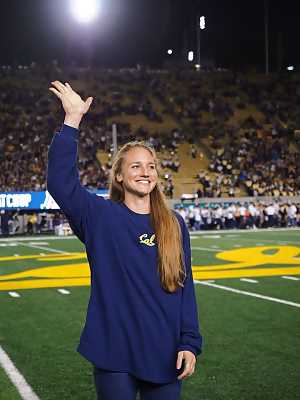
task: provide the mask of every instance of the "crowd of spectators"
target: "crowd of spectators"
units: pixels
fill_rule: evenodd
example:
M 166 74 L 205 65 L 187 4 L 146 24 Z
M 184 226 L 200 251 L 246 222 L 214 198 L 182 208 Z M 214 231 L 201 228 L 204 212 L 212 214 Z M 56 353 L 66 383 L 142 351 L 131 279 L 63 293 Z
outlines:
M 1 86 L 0 100 L 2 105 L 0 124 L 0 179 L 2 190 L 9 191 L 41 191 L 46 189 L 46 172 L 48 148 L 54 132 L 59 130 L 57 122 L 62 120 L 62 116 L 56 116 L 60 113 L 52 105 L 53 101 L 46 90 L 30 88 L 24 88 L 16 87 L 5 81 Z M 83 184 L 89 188 L 106 187 L 107 179 L 107 171 L 100 169 L 95 157 L 98 146 L 95 136 L 98 132 L 97 128 L 92 130 L 87 127 L 81 134 L 79 154 L 80 177 Z
M 198 187 L 197 194 L 198 198 L 205 197 L 237 197 L 240 193 L 239 183 L 236 175 L 227 174 L 221 171 L 215 174 L 211 174 L 206 170 L 201 170 L 198 174 L 197 178 L 202 187 Z
M 261 202 L 244 202 L 232 203 L 217 203 L 195 204 L 188 206 L 178 204 L 175 207 L 184 219 L 191 231 L 207 230 L 246 229 L 273 228 L 300 227 L 300 203 L 286 202 L 287 203 L 275 202 L 271 203 Z M 65 232 L 72 233 L 67 223 L 65 216 L 59 211 L 38 213 L 34 212 L 2 212 L 0 214 L 0 235 L 7 236 L 21 234 L 54 233 L 62 236 Z
M 150 99 L 151 91 L 156 84 L 155 77 L 135 70 L 127 71 L 96 71 L 92 74 L 79 70 L 63 72 L 56 67 L 49 70 L 35 70 L 35 80 L 32 79 L 32 72 L 36 67 L 29 68 L 23 68 L 15 70 L 2 70 L 0 78 L 1 93 L 0 98 L 2 104 L 0 126 L 0 179 L 2 188 L 6 191 L 24 191 L 28 190 L 37 191 L 46 189 L 46 177 L 47 155 L 48 149 L 53 133 L 59 130 L 59 121 L 63 121 L 63 115 L 58 104 L 47 89 L 52 76 L 60 80 L 79 81 L 78 86 L 86 81 L 92 86 L 94 91 L 102 94 L 94 102 L 94 107 L 82 123 L 80 136 L 78 164 L 81 183 L 89 189 L 102 189 L 108 187 L 109 176 L 111 161 L 102 165 L 97 156 L 97 151 L 102 150 L 109 153 L 112 147 L 112 118 L 124 115 L 130 116 L 139 114 L 151 121 L 162 123 L 162 118 L 154 109 Z M 158 151 L 162 152 L 163 156 L 161 163 L 166 194 L 171 197 L 174 190 L 172 178 L 168 171 L 177 172 L 180 166 L 180 162 L 177 155 L 178 144 L 186 138 L 179 129 L 171 129 L 167 134 L 163 134 L 159 131 L 153 133 L 143 126 L 133 129 L 130 123 L 120 122 L 118 126 L 118 140 L 119 146 L 130 140 L 146 140 Z M 85 89 L 80 91 L 84 97 Z
M 72 233 L 66 218 L 64 214 L 60 211 L 42 212 L 42 213 L 34 211 L 27 212 L 27 211 L 6 211 L 5 213 L 3 209 L 0 213 L 0 234 L 4 236 L 8 236 L 22 234 L 32 235 L 37 234 L 46 234 L 53 233 L 57 235 L 63 235 L 64 233 L 62 229 L 63 226 L 68 226 L 68 233 Z
M 290 202 L 286 203 L 272 202 L 274 203 L 254 202 L 244 203 L 225 203 L 198 205 L 193 205 L 186 207 L 182 205 L 178 207 L 178 211 L 182 216 L 191 230 L 195 230 L 228 229 L 247 229 L 270 228 L 300 227 L 300 203 L 294 203 Z
M 214 143 L 214 150 L 211 162 L 209 166 L 210 171 L 216 172 L 219 177 L 225 176 L 230 180 L 234 187 L 240 186 L 245 188 L 247 195 L 252 196 L 295 196 L 300 195 L 300 152 L 294 149 L 290 148 L 290 138 L 287 136 L 279 136 L 274 128 L 272 135 L 260 130 L 254 130 L 237 133 L 228 137 L 226 144 L 221 144 L 216 141 Z

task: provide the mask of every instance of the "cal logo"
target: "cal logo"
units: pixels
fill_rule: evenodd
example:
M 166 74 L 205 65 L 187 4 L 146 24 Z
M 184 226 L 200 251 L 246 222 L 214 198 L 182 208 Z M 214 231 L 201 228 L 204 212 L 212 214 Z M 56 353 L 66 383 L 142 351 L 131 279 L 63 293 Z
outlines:
M 147 245 L 148 246 L 155 246 L 154 238 L 155 240 L 155 234 L 154 234 L 149 238 L 148 239 L 148 234 L 143 234 L 138 238 L 140 239 L 140 243 L 143 244 Z

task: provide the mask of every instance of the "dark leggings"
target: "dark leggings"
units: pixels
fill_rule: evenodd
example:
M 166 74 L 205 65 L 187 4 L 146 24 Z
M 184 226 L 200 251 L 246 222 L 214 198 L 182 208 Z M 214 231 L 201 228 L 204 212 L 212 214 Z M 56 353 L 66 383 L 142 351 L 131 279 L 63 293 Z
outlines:
M 97 400 L 136 400 L 138 391 L 140 395 L 140 400 L 179 400 L 181 385 L 181 381 L 177 381 L 167 384 L 155 384 L 138 379 L 126 372 L 113 372 L 100 369 L 94 367 L 94 376 L 97 395 Z

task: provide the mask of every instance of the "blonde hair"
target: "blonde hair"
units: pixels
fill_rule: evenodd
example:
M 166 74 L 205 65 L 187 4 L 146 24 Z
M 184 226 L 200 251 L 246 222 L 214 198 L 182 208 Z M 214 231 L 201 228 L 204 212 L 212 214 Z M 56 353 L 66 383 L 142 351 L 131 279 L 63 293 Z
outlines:
M 150 212 L 151 224 L 154 230 L 158 251 L 158 271 L 162 287 L 167 291 L 171 293 L 175 292 L 179 287 L 183 287 L 184 281 L 186 277 L 186 273 L 182 241 L 182 237 L 180 225 L 174 213 L 168 206 L 164 195 L 158 183 L 150 194 Z M 124 160 L 128 151 L 136 147 L 140 147 L 144 148 L 150 152 L 154 159 L 157 171 L 159 172 L 158 160 L 154 149 L 145 142 L 141 141 L 132 141 L 121 147 L 114 159 L 111 171 L 111 178 L 109 188 L 109 198 L 114 201 L 119 202 L 123 202 L 125 198 L 125 193 L 122 183 L 117 181 L 117 175 L 121 173 Z

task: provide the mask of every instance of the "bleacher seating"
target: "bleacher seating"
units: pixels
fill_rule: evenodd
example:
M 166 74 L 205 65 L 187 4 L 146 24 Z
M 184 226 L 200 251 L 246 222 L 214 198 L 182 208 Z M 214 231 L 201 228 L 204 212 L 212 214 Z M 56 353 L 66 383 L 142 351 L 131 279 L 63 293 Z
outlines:
M 300 127 L 300 113 L 297 107 L 300 94 L 298 75 L 264 77 L 257 75 L 239 75 L 228 72 L 216 72 L 204 73 L 193 71 L 102 70 L 67 69 L 54 64 L 46 67 L 2 68 L 0 74 L 0 93 L 2 106 L 0 124 L 0 185 L 7 191 L 44 190 L 48 147 L 54 131 L 58 129 L 64 117 L 59 104 L 48 90 L 49 82 L 54 79 L 68 82 L 85 97 L 92 94 L 95 99 L 92 109 L 82 123 L 79 150 L 79 165 L 82 184 L 87 188 L 107 188 L 111 163 L 111 125 L 116 122 L 118 129 L 118 143 L 122 144 L 129 140 L 141 139 L 150 141 L 157 150 L 162 166 L 162 183 L 168 196 L 180 197 L 182 193 L 197 193 L 201 197 L 230 197 L 247 195 L 254 196 L 300 195 L 299 136 L 293 132 Z

